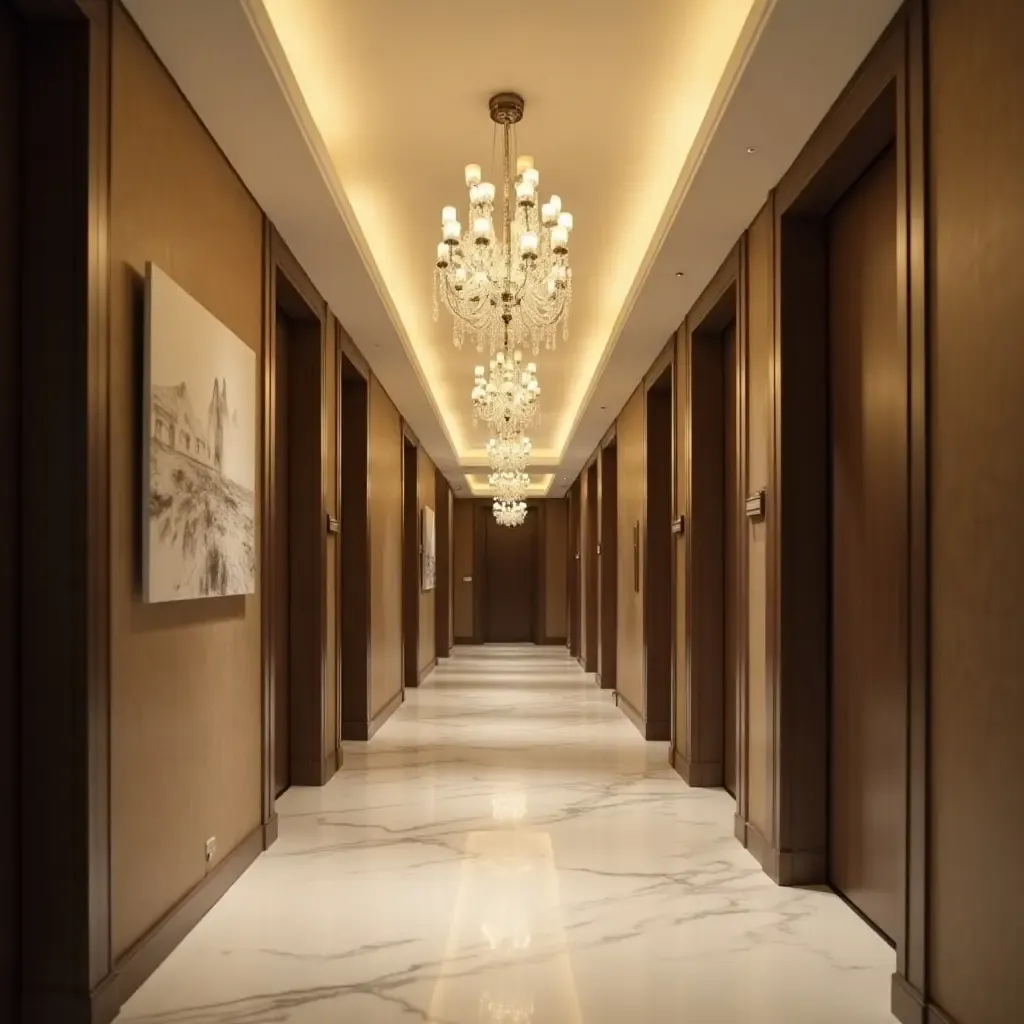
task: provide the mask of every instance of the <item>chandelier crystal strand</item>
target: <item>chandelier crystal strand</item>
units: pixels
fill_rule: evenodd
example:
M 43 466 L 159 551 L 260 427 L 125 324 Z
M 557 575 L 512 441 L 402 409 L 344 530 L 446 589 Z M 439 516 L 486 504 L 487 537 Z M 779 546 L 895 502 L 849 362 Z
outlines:
M 493 471 L 523 472 L 528 465 L 532 451 L 532 445 L 530 440 L 527 436 L 496 437 L 489 439 L 486 446 L 489 464 Z
M 503 153 L 500 238 L 495 232 L 496 185 L 482 181 L 480 164 L 466 165 L 465 179 L 469 192 L 469 215 L 464 231 L 453 205 L 442 209 L 442 241 L 438 244 L 434 278 L 434 315 L 437 320 L 441 301 L 453 315 L 453 343 L 459 348 L 472 336 L 479 352 L 487 345 L 492 353 L 530 347 L 537 354 L 542 338 L 546 349 L 555 347 L 560 322 L 564 339 L 568 337 L 568 319 L 572 296 L 572 276 L 569 261 L 569 239 L 574 225 L 572 214 L 562 210 L 560 197 L 554 195 L 538 209 L 539 172 L 530 156 L 517 156 L 514 169 L 510 130 L 523 117 L 524 101 L 517 94 L 505 93 L 491 97 L 490 118 L 503 128 Z

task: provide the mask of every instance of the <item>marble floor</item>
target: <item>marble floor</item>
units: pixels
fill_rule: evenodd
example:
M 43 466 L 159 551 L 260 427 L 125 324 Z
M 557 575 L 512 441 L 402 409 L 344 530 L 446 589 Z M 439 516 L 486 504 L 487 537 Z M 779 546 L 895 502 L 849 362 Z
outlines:
M 486 1024 L 728 1024 L 893 1024 L 887 1008 L 894 953 L 836 897 L 827 892 L 774 887 L 732 835 L 733 802 L 723 791 L 690 790 L 666 765 L 666 746 L 645 743 L 614 704 L 561 649 L 490 647 L 457 650 L 368 744 L 347 745 L 344 769 L 325 789 L 292 789 L 280 800 L 281 836 L 125 1006 L 118 1024 L 342 1024 Z

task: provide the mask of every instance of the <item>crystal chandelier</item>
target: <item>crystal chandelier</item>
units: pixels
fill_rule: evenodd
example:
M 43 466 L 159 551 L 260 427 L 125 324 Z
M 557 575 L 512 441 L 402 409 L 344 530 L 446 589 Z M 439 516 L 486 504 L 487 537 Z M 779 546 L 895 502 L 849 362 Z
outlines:
M 515 501 L 522 500 L 530 483 L 530 477 L 528 473 L 505 470 L 490 473 L 489 484 L 494 491 L 496 499 L 500 501 Z
M 489 439 L 486 447 L 489 464 L 492 470 L 525 471 L 532 453 L 532 445 L 530 439 L 524 436 L 510 436 Z
M 542 336 L 546 348 L 555 348 L 558 323 L 562 324 L 563 339 L 568 337 L 568 318 L 572 294 L 572 278 L 569 263 L 569 239 L 573 226 L 573 215 L 562 211 L 560 198 L 555 194 L 538 208 L 539 173 L 530 156 L 517 156 L 513 172 L 512 126 L 523 118 L 524 100 L 515 93 L 502 93 L 490 98 L 490 118 L 503 129 L 503 189 L 499 196 L 493 183 L 482 181 L 480 164 L 466 165 L 465 179 L 469 192 L 469 217 L 465 233 L 452 205 L 442 210 L 442 241 L 438 244 L 434 283 L 434 319 L 439 315 L 439 295 L 454 318 L 453 341 L 460 348 L 468 335 L 475 334 L 477 349 L 482 351 L 486 340 L 491 352 L 529 346 L 537 353 Z
M 494 517 L 498 524 L 507 527 L 515 527 L 524 523 L 527 515 L 527 506 L 524 500 L 508 501 L 495 498 L 493 505 L 493 511 Z
M 537 412 L 540 389 L 536 374 L 536 364 L 531 362 L 523 368 L 521 351 L 516 350 L 511 356 L 501 350 L 490 360 L 489 376 L 482 365 L 475 368 L 475 382 L 471 394 L 473 405 L 473 423 L 483 421 L 499 438 L 519 435 L 534 422 Z

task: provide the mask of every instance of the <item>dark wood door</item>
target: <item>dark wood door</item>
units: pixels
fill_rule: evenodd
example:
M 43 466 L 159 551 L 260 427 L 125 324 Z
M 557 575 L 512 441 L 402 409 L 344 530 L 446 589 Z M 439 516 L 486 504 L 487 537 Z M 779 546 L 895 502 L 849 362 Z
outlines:
M 903 883 L 907 673 L 907 358 L 898 341 L 896 163 L 892 154 L 881 159 L 842 200 L 829 219 L 830 378 L 832 477 L 832 553 L 830 779 L 830 872 L 832 884 L 892 940 L 899 941 Z
M 275 526 L 278 532 L 275 546 L 274 587 L 269 599 L 273 601 L 274 629 L 274 781 L 275 796 L 279 796 L 290 785 L 290 684 L 291 680 L 290 579 L 290 458 L 289 363 L 288 322 L 284 316 L 278 315 L 276 323 L 275 367 Z
M 510 528 L 499 525 L 488 509 L 485 519 L 484 641 L 492 643 L 534 642 L 537 617 L 537 512 L 531 509 L 521 526 Z
M 724 457 L 723 532 L 723 710 L 724 714 L 723 779 L 726 790 L 735 797 L 737 790 L 738 736 L 737 620 L 737 527 L 739 511 L 736 507 L 736 330 L 733 322 L 722 333 L 723 386 L 723 453 Z

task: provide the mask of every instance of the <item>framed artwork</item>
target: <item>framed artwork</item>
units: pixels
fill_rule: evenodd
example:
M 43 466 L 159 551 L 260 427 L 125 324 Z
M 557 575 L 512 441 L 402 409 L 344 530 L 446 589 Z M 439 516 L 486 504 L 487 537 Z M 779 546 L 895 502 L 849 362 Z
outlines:
M 256 576 L 255 498 L 257 361 L 255 352 L 151 262 L 146 267 L 144 361 L 142 567 L 144 600 L 154 603 L 255 593 Z
M 422 541 L 421 545 L 422 557 L 421 580 L 422 590 L 427 591 L 435 589 L 436 583 L 436 532 L 434 511 L 430 506 L 425 506 L 422 511 Z

